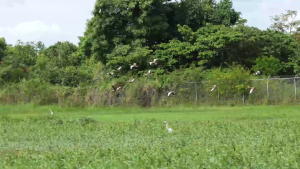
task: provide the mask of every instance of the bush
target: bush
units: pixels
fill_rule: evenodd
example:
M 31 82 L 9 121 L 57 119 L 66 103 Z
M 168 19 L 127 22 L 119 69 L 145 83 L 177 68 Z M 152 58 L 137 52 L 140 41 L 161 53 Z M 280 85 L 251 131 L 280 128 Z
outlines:
M 249 92 L 250 86 L 250 70 L 247 70 L 243 67 L 239 65 L 235 66 L 236 65 L 230 66 L 232 67 L 222 69 L 220 68 L 214 69 L 206 72 L 205 78 L 208 80 L 204 83 L 205 92 L 210 98 L 210 99 L 214 100 L 218 99 L 218 95 L 224 100 L 230 100 L 236 97 L 238 97 L 242 98 L 242 95 L 247 96 Z M 210 91 L 214 85 L 217 85 L 218 87 L 214 92 L 210 92 Z
M 81 67 L 77 68 L 73 66 L 67 66 L 64 71 L 64 75 L 62 79 L 62 85 L 67 86 L 75 87 L 79 86 L 80 83 L 87 83 L 91 81 L 92 79 L 92 75 L 87 68 L 88 67 Z
M 283 68 L 282 63 L 281 65 L 280 60 L 272 56 L 268 57 L 267 56 L 263 56 L 256 59 L 256 64 L 253 68 L 253 70 L 258 71 L 258 70 L 262 72 L 262 74 L 269 76 L 271 76 L 278 75 L 278 74 Z

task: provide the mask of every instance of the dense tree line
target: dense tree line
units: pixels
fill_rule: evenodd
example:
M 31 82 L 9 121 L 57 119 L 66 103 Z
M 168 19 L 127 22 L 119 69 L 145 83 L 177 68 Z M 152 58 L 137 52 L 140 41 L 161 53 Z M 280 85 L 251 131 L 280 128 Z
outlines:
M 7 44 L 4 38 L 0 39 L 0 85 L 20 82 L 24 79 L 39 79 L 50 84 L 75 87 L 81 84 L 89 84 L 98 79 L 103 83 L 110 81 L 112 77 L 108 73 L 122 66 L 122 71 L 113 76 L 122 82 L 130 76 L 139 77 L 144 75 L 149 69 L 153 69 L 153 78 L 158 78 L 176 72 L 183 76 L 188 69 L 210 70 L 216 68 L 227 68 L 233 65 L 239 65 L 246 69 L 254 71 L 261 70 L 263 74 L 270 76 L 277 75 L 298 75 L 300 71 L 300 21 L 296 20 L 297 11 L 289 11 L 285 14 L 272 17 L 273 23 L 269 29 L 263 30 L 253 27 L 245 26 L 246 20 L 241 17 L 241 13 L 234 10 L 230 0 L 222 0 L 218 2 L 214 0 L 183 0 L 179 2 L 175 2 L 168 0 L 97 0 L 93 12 L 93 16 L 86 24 L 87 28 L 78 45 L 67 42 L 58 42 L 48 47 L 41 42 L 25 42 L 19 41 L 14 45 Z M 135 62 L 138 66 L 137 70 L 131 71 L 129 66 Z M 157 58 L 159 64 L 152 66 L 148 63 Z

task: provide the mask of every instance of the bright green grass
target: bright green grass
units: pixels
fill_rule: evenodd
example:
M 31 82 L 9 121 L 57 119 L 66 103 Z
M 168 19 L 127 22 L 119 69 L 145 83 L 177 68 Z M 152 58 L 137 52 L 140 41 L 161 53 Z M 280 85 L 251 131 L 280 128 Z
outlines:
M 24 106 L 0 106 L 0 168 L 139 168 L 185 168 L 189 169 L 196 168 L 300 168 L 300 106 L 221 107 L 181 107 L 154 109 L 126 108 L 91 108 L 85 109 L 50 107 L 49 106 L 37 107 L 28 105 Z M 169 121 L 170 126 L 175 131 L 168 134 L 163 122 L 165 120 Z M 54 111 L 56 117 L 50 117 L 49 107 Z
M 0 116 L 8 116 L 13 118 L 17 118 L 46 117 L 50 116 L 49 108 L 54 112 L 56 116 L 63 118 L 74 118 L 89 117 L 99 121 L 120 121 L 127 122 L 135 120 L 145 120 L 150 119 L 174 121 L 204 121 L 229 120 L 252 119 L 300 119 L 300 106 L 271 106 L 227 107 L 185 107 L 163 108 L 151 108 L 147 109 L 137 108 L 70 108 L 63 108 L 55 106 L 40 106 L 36 107 L 33 105 L 25 105 L 23 106 L 0 106 Z

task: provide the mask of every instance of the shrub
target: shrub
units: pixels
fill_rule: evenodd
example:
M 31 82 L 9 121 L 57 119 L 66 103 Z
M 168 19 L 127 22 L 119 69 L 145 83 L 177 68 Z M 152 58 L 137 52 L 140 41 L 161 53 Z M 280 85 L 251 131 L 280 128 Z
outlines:
M 253 70 L 257 71 L 259 70 L 265 75 L 269 76 L 278 75 L 278 74 L 283 68 L 282 63 L 281 65 L 280 60 L 272 56 L 268 57 L 267 56 L 263 56 L 256 59 L 256 64 L 253 68 Z
M 231 99 L 235 97 L 240 97 L 243 95 L 248 95 L 250 87 L 250 70 L 246 70 L 245 68 L 240 65 L 234 65 L 227 68 L 222 69 L 220 68 L 214 69 L 206 72 L 205 79 L 206 77 L 207 81 L 204 85 L 207 96 L 208 95 L 213 99 L 217 99 L 219 93 L 220 97 L 227 100 L 227 99 Z M 211 88 L 212 89 L 213 85 L 217 85 L 218 87 L 219 88 L 215 91 L 220 90 L 217 92 L 210 92 Z

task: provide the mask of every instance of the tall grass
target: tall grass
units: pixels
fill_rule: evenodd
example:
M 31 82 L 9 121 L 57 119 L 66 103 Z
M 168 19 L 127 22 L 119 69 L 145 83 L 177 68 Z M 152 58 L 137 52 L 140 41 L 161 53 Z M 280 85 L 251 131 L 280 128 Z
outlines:
M 204 81 L 196 83 L 171 83 L 164 87 L 155 80 L 144 79 L 140 79 L 132 84 L 125 84 L 122 90 L 116 92 L 112 89 L 110 84 L 94 85 L 74 87 L 53 86 L 47 83 L 43 83 L 38 81 L 26 81 L 18 84 L 14 84 L 4 87 L 0 92 L 0 104 L 24 104 L 33 103 L 39 105 L 57 105 L 65 107 L 87 107 L 85 106 L 108 107 L 114 106 L 129 107 L 135 106 L 144 107 L 167 107 L 177 105 L 244 105 L 289 105 L 298 104 L 300 100 L 300 84 L 296 86 L 297 94 L 295 98 L 295 88 L 293 80 L 272 80 L 252 81 L 247 84 L 246 88 L 241 91 L 236 88 L 229 87 L 237 84 L 228 83 L 221 84 L 218 89 L 212 92 L 210 90 L 217 81 Z M 169 90 L 174 90 L 177 95 L 169 97 L 167 95 Z M 250 87 L 257 87 L 253 94 L 249 94 Z M 269 95 L 267 91 L 267 81 L 269 88 Z
M 29 80 L 24 79 L 19 83 L 13 83 L 4 85 L 0 90 L 0 104 L 24 104 L 33 103 L 39 105 L 57 105 L 67 107 L 88 107 L 92 106 L 103 107 L 130 107 L 134 106 L 145 107 L 168 107 L 178 105 L 229 105 L 233 106 L 240 105 L 277 105 L 298 104 L 300 97 L 300 84 L 296 80 L 296 90 L 298 91 L 295 98 L 295 85 L 293 79 L 287 80 L 277 80 L 267 79 L 256 81 L 251 80 L 250 70 L 247 70 L 241 66 L 237 65 L 222 69 L 221 68 L 206 70 L 202 67 L 193 66 L 189 68 L 176 70 L 168 74 L 164 74 L 157 72 L 148 77 L 142 77 L 138 78 L 133 75 L 122 76 L 113 78 L 105 77 L 103 74 L 100 81 L 92 84 L 80 83 L 78 87 L 55 86 L 38 78 Z M 122 85 L 122 89 L 118 91 L 112 91 L 111 83 L 118 87 Z M 168 91 L 175 91 L 175 96 L 167 97 Z M 257 87 L 253 94 L 249 94 L 250 87 Z M 126 83 L 126 81 L 135 77 L 135 83 Z M 216 91 L 210 92 L 213 85 L 219 86 Z M 267 83 L 269 91 L 267 91 Z
M 175 121 L 171 120 L 169 125 L 175 132 L 168 133 L 162 121 L 154 119 L 132 120 L 120 122 L 112 121 L 97 121 L 92 118 L 84 117 L 79 118 L 63 117 L 56 113 L 58 117 L 36 117 L 20 119 L 5 117 L 0 118 L 0 165 L 4 168 L 125 168 L 249 168 L 299 168 L 299 156 L 300 150 L 299 145 L 300 133 L 298 129 L 300 127 L 299 114 L 297 119 L 286 119 L 288 118 L 258 120 L 262 115 L 255 119 L 238 119 L 215 121 L 193 121 Z M 216 111 L 210 111 L 210 118 L 214 117 L 214 113 L 219 112 L 219 116 L 227 114 L 220 109 Z M 114 115 L 113 119 L 120 119 L 119 113 Z M 157 117 L 161 113 L 154 113 L 151 117 Z M 173 113 L 172 116 L 179 117 L 177 113 Z M 90 115 L 87 110 L 86 116 Z M 229 108 L 235 110 L 239 108 Z

